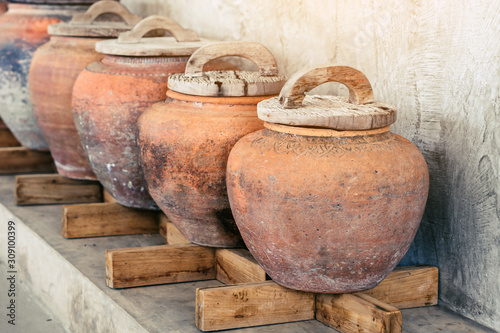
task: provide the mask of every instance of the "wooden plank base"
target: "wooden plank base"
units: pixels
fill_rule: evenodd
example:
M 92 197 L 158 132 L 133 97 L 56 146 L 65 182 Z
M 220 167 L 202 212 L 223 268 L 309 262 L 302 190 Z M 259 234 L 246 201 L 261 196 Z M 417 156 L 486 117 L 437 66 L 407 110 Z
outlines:
M 168 244 L 185 244 L 190 243 L 177 228 L 168 218 L 165 214 L 161 214 L 160 218 L 159 231 L 166 239 Z
M 315 299 L 316 319 L 342 332 L 372 332 L 397 333 L 401 332 L 402 322 L 401 312 L 395 305 L 402 309 L 421 306 L 437 305 L 438 279 L 438 269 L 430 266 L 411 266 L 397 268 L 376 288 L 361 293 L 336 295 L 304 293 Z M 266 282 L 239 284 L 232 289 L 227 286 L 222 287 L 200 288 L 197 292 L 196 320 L 198 328 L 204 331 L 248 327 L 260 325 L 296 321 L 296 315 L 289 320 L 285 314 L 289 314 L 295 311 L 294 307 L 285 308 L 286 300 L 280 299 L 290 297 L 288 293 L 281 293 L 277 291 L 270 296 L 264 292 L 262 298 L 255 287 L 262 283 L 268 286 L 277 286 L 273 281 Z M 263 311 L 256 305 L 265 300 L 273 305 Z M 244 304 L 239 304 L 236 300 L 238 295 L 243 295 L 247 299 Z M 244 308 L 246 303 L 255 306 L 250 310 Z M 217 249 L 229 259 L 230 256 Z M 281 289 L 290 290 L 280 286 Z M 250 297 L 256 298 L 250 301 Z
M 400 309 L 437 305 L 438 303 L 438 291 L 439 271 L 437 267 L 427 266 L 408 266 L 406 267 L 397 267 L 376 287 L 362 293 L 373 297 L 377 299 Z
M 69 238 L 94 237 L 102 236 L 125 235 L 151 233 L 158 233 L 158 225 L 159 213 L 155 211 L 141 210 L 133 209 L 125 207 L 117 203 L 95 203 L 89 204 L 68 205 L 63 207 L 63 226 L 62 233 L 64 237 Z
M 106 275 L 107 285 L 112 288 L 124 288 L 150 285 L 191 281 L 208 280 L 215 278 L 215 253 L 213 248 L 204 247 L 191 244 L 178 244 L 126 249 L 110 250 L 106 250 Z
M 264 325 L 298 321 L 314 319 L 315 303 L 314 294 L 297 291 L 285 288 L 271 281 L 217 287 L 198 288 L 196 294 L 196 326 L 203 331 L 219 330 Z
M 55 172 L 56 170 L 53 159 L 49 152 L 31 150 L 24 147 L 2 147 L 0 150 L 0 174 L 8 174 L 31 173 L 35 172 L 39 173 L 50 172 Z
M 21 145 L 19 142 L 8 128 L 2 128 L 0 125 L 0 147 L 20 147 Z
M 16 176 L 15 197 L 16 205 L 58 204 L 71 203 L 89 203 L 102 202 L 102 187 L 97 181 L 89 181 L 75 180 L 64 177 L 57 174 L 48 174 L 46 175 L 26 175 Z
M 221 282 L 227 284 L 246 283 L 251 282 L 266 281 L 266 273 L 253 257 L 247 249 L 216 249 L 216 265 L 217 273 L 216 278 Z
M 400 310 L 365 294 L 342 294 L 338 295 L 324 294 L 316 294 L 316 319 L 340 332 L 345 333 L 357 332 L 362 333 L 402 333 L 402 315 Z

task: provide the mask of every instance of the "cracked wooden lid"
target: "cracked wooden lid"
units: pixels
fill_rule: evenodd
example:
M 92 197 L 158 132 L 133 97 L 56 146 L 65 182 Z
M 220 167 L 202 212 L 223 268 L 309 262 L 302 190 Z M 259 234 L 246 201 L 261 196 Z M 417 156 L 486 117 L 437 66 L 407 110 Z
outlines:
M 171 18 L 155 15 L 145 18 L 140 22 L 130 31 L 121 33 L 117 39 L 98 42 L 96 45 L 96 51 L 104 54 L 125 56 L 189 56 L 200 47 L 214 41 L 199 38 L 196 32 L 192 30 L 184 28 Z M 147 34 L 159 30 L 163 30 L 168 32 L 174 37 L 143 37 Z
M 125 7 L 117 1 L 105 0 L 94 3 L 85 13 L 74 15 L 71 21 L 48 26 L 48 31 L 50 35 L 62 36 L 85 37 L 117 37 L 120 33 L 131 30 L 137 23 L 141 21 L 141 17 L 133 14 Z M 98 17 L 105 14 L 114 14 L 121 18 L 122 21 L 113 22 L 107 21 L 95 21 Z
M 205 96 L 219 96 L 232 97 L 255 96 L 265 96 L 278 94 L 286 81 L 286 77 L 282 75 L 278 74 L 277 64 L 272 54 L 266 47 L 261 44 L 252 42 L 220 42 L 207 45 L 197 50 L 190 58 L 186 67 L 185 73 L 171 75 L 168 80 L 168 88 L 174 91 L 190 95 Z M 256 64 L 259 70 L 257 72 L 245 71 L 213 71 L 203 72 L 204 65 L 210 61 L 224 56 L 234 56 L 247 58 Z
M 293 75 L 286 83 L 278 96 L 258 103 L 258 115 L 261 120 L 272 123 L 295 126 L 327 128 L 338 130 L 367 130 L 385 127 L 390 125 L 396 121 L 397 111 L 392 105 L 373 101 L 373 93 L 371 85 L 365 75 L 356 69 L 345 66 L 329 66 L 325 67 L 315 67 L 302 70 Z M 349 90 L 349 99 L 336 96 L 329 96 L 305 95 L 306 92 L 326 82 L 338 82 L 346 85 Z

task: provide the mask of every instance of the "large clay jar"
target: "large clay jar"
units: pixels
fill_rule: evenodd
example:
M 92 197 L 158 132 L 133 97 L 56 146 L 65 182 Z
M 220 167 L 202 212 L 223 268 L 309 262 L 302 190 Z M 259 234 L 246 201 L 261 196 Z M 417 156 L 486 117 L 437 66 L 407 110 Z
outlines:
M 154 201 L 148 193 L 146 184 L 138 163 L 138 152 L 136 146 L 137 119 L 151 105 L 165 99 L 168 75 L 183 72 L 189 56 L 197 49 L 209 42 L 200 39 L 194 31 L 184 29 L 171 19 L 158 16 L 152 16 L 143 20 L 129 33 L 122 33 L 118 40 L 104 41 L 97 43 L 96 50 L 106 55 L 101 61 L 92 63 L 81 73 L 75 83 L 73 93 L 73 112 L 75 124 L 93 170 L 107 191 L 122 205 L 135 208 L 150 209 L 158 209 Z M 146 33 L 167 29 L 174 37 L 143 37 Z
M 10 3 L 9 11 L 0 17 L 0 115 L 4 121 L 19 141 L 26 147 L 39 150 L 47 150 L 48 147 L 36 122 L 32 109 L 29 95 L 28 80 L 29 69 L 33 54 L 37 48 L 47 42 L 49 38 L 47 29 L 49 25 L 69 20 L 75 14 L 83 11 L 89 7 L 82 6 L 41 5 L 14 4 Z
M 0 15 L 6 12 L 7 11 L 7 7 L 8 3 L 4 1 L 0 1 Z
M 119 3 L 114 1 L 100 1 L 91 6 L 86 13 L 75 15 L 70 23 L 61 23 L 49 26 L 50 41 L 39 48 L 33 56 L 29 78 L 30 93 L 33 110 L 38 124 L 47 142 L 59 174 L 69 178 L 93 180 L 97 179 L 93 172 L 77 132 L 71 108 L 73 86 L 77 77 L 86 66 L 101 59 L 103 55 L 95 51 L 95 43 L 106 38 L 116 38 L 122 32 L 131 30 L 142 18 L 132 14 L 123 6 Z M 122 22 L 93 21 L 105 14 L 114 14 L 122 18 Z
M 249 250 L 271 278 L 281 285 L 298 290 L 322 293 L 350 293 L 372 288 L 385 278 L 402 258 L 412 242 L 422 217 L 428 192 L 428 169 L 423 156 L 411 142 L 390 132 L 389 125 L 396 120 L 396 110 L 389 105 L 374 101 L 370 84 L 363 74 L 349 67 L 331 66 L 302 71 L 293 76 L 281 91 L 280 97 L 261 102 L 258 106 L 259 118 L 265 121 L 266 129 L 247 135 L 236 144 L 230 154 L 227 170 L 227 185 L 232 210 L 238 227 Z M 350 89 L 350 100 L 329 96 L 304 96 L 304 92 L 328 81 L 342 82 Z
M 259 43 L 233 43 L 212 44 L 199 49 L 190 58 L 184 74 L 176 74 L 169 78 L 166 102 L 156 104 L 142 115 L 138 124 L 139 129 L 138 144 L 140 148 L 140 158 L 150 193 L 162 210 L 190 242 L 202 245 L 216 247 L 241 247 L 243 243 L 231 213 L 227 196 L 225 177 L 226 164 L 229 153 L 234 144 L 244 135 L 262 128 L 262 123 L 257 117 L 256 109 L 257 103 L 270 96 L 278 93 L 285 81 L 284 76 L 278 74 L 275 60 L 271 53 Z M 243 56 L 255 62 L 259 67 L 259 72 L 221 71 L 203 72 L 203 67 L 206 62 L 224 56 Z

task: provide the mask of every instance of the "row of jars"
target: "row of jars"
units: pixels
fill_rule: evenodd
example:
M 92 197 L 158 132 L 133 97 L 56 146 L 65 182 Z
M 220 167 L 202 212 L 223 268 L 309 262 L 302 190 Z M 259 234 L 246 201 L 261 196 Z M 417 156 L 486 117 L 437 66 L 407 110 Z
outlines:
M 374 287 L 397 265 L 411 244 L 423 214 L 428 188 L 427 166 L 418 149 L 408 141 L 390 132 L 388 127 L 396 120 L 396 110 L 390 105 L 374 101 L 371 85 L 361 72 L 347 66 L 327 66 L 304 69 L 288 79 L 278 73 L 276 61 L 270 51 L 259 43 L 206 41 L 168 17 L 152 16 L 142 20 L 115 1 L 100 1 L 83 12 L 75 13 L 71 21 L 48 26 L 50 41 L 40 47 L 40 40 L 11 38 L 14 22 L 34 20 L 39 10 L 28 5 L 12 5 L 11 18 L 0 17 L 0 27 L 7 37 L 0 45 L 0 114 L 19 141 L 30 149 L 50 149 L 59 174 L 76 179 L 98 179 L 121 205 L 141 209 L 161 209 L 191 243 L 214 247 L 247 247 L 273 280 L 287 287 L 305 291 L 335 293 L 353 292 Z M 332 96 L 306 96 L 305 92 L 329 81 L 341 82 L 349 88 L 349 99 Z M 245 57 L 256 64 L 258 71 L 240 71 L 233 65 L 218 59 L 227 56 Z M 119 16 L 119 20 L 102 20 L 103 14 Z M 158 32 L 166 30 L 172 37 L 159 36 Z M 24 67 L 30 65 L 28 85 Z M 13 65 L 5 66 L 8 57 Z

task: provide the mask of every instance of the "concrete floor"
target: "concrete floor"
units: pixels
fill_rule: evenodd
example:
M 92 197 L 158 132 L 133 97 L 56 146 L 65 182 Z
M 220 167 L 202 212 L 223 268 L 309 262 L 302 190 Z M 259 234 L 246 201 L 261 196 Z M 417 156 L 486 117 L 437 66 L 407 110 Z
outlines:
M 13 201 L 14 177 L 2 176 L 0 183 L 0 244 L 5 244 L 6 221 L 12 220 L 16 222 L 17 232 L 17 255 L 20 287 L 17 331 L 6 325 L 5 315 L 1 315 L 0 332 L 38 333 L 81 332 L 199 332 L 194 322 L 196 288 L 221 284 L 215 280 L 115 290 L 105 286 L 105 249 L 128 248 L 164 244 L 165 240 L 159 235 L 147 235 L 93 238 L 68 240 L 61 236 L 62 205 L 17 207 Z M 476 324 L 441 307 L 437 307 L 403 310 L 403 332 L 414 333 L 450 332 L 457 333 L 486 333 L 491 331 Z M 330 328 L 314 320 L 301 322 L 234 330 L 230 332 L 308 332 L 312 333 L 333 332 Z M 3 275 L 6 269 L 0 265 L 1 309 L 6 302 L 6 287 Z M 0 248 L 0 262 L 6 263 L 6 250 Z
M 0 325 L 0 332 L 5 333 L 62 333 L 66 332 L 63 328 L 62 323 L 46 308 L 40 302 L 40 298 L 34 293 L 30 291 L 28 287 L 23 281 L 19 281 L 16 286 L 17 291 L 15 300 L 17 305 L 15 326 L 8 323 L 2 310 Z M 4 305 L 9 301 L 5 291 L 8 290 L 9 283 L 5 277 L 7 270 L 6 265 L 0 261 L 0 289 L 1 293 L 0 300 L 1 308 L 4 309 Z

